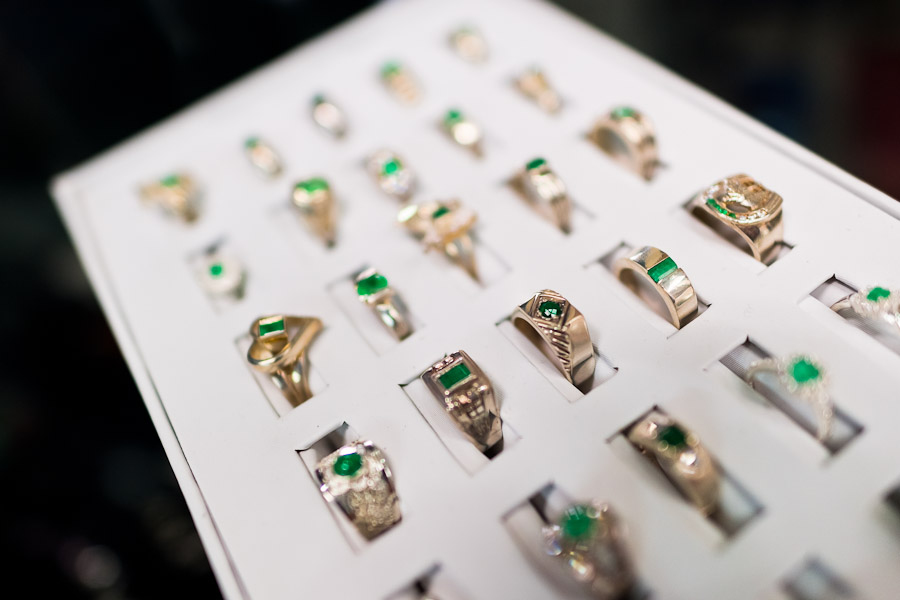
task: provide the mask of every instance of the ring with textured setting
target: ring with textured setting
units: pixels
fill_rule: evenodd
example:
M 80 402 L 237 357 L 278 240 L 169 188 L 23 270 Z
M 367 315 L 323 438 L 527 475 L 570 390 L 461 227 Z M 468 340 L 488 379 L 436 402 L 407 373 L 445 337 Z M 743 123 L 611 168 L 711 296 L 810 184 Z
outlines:
M 335 244 L 336 238 L 337 207 L 330 185 L 324 178 L 314 177 L 296 183 L 291 198 L 292 202 L 315 235 L 320 238 L 329 248 Z
M 589 380 L 593 376 L 596 364 L 590 333 L 583 315 L 566 298 L 554 291 L 546 289 L 535 294 L 528 300 L 516 308 L 512 317 L 513 325 L 518 321 L 526 323 L 538 334 L 547 355 L 568 381 L 577 387 Z
M 690 204 L 691 211 L 712 218 L 714 223 L 720 223 L 739 236 L 748 246 L 754 258 L 761 262 L 768 263 L 776 256 L 779 245 L 783 240 L 782 196 L 764 187 L 748 175 L 738 174 L 718 181 L 694 197 Z
M 298 406 L 312 397 L 309 382 L 308 348 L 322 328 L 321 320 L 314 317 L 299 317 L 278 315 L 257 318 L 249 328 L 252 341 L 247 353 L 247 358 L 252 367 L 269 376 L 292 406 Z
M 406 227 L 425 247 L 426 252 L 435 249 L 440 249 L 454 262 L 460 266 L 475 280 L 479 280 L 473 242 L 469 233 L 478 218 L 475 212 L 465 207 L 456 199 L 445 201 L 406 205 L 398 214 L 398 221 Z
M 405 104 L 415 104 L 419 99 L 421 95 L 420 86 L 410 70 L 402 64 L 396 61 L 388 61 L 383 64 L 380 71 L 381 80 L 394 98 Z
M 630 428 L 627 434 L 628 439 L 643 452 L 654 459 L 667 477 L 682 494 L 705 515 L 709 515 L 717 509 L 720 493 L 720 474 L 713 460 L 696 435 L 681 426 L 664 414 L 654 411 Z
M 755 389 L 760 382 L 759 376 L 766 373 L 774 375 L 781 386 L 792 396 L 807 404 L 813 411 L 816 421 L 816 438 L 821 441 L 825 440 L 830 433 L 834 417 L 834 406 L 828 391 L 828 378 L 824 369 L 818 361 L 806 355 L 797 354 L 786 358 L 767 358 L 751 363 L 746 374 L 746 381 Z
M 370 174 L 385 193 L 399 200 L 404 201 L 408 200 L 414 191 L 416 182 L 414 174 L 395 153 L 389 150 L 381 149 L 372 154 L 367 161 L 367 168 Z
M 356 291 L 360 301 L 370 306 L 382 322 L 393 334 L 399 340 L 403 340 L 412 333 L 412 327 L 406 314 L 405 308 L 393 290 L 384 276 L 373 268 L 369 268 L 359 273 L 355 279 Z
M 461 350 L 447 356 L 441 361 L 435 364 L 422 374 L 422 379 L 433 395 L 440 400 L 447 413 L 466 436 L 483 453 L 503 440 L 502 423 L 491 382 L 479 367 L 466 352 Z
M 393 526 L 401 519 L 399 500 L 393 482 L 393 477 L 385 455 L 370 441 L 359 440 L 346 444 L 319 461 L 315 471 L 321 492 L 327 501 L 336 503 L 365 538 L 372 539 Z
M 646 180 L 650 180 L 659 163 L 654 130 L 649 120 L 641 112 L 626 106 L 618 106 L 595 122 L 589 137 L 609 156 L 621 162 Z
M 900 291 L 878 286 L 873 286 L 849 295 L 831 305 L 831 309 L 839 314 L 849 310 L 855 317 L 868 324 L 873 326 L 880 332 L 896 337 L 900 337 Z
M 602 600 L 620 600 L 626 596 L 635 584 L 634 568 L 626 547 L 624 531 L 616 514 L 608 504 L 596 502 L 569 505 L 556 524 L 544 526 L 543 533 L 546 553 L 553 558 L 556 565 L 568 579 L 572 580 L 591 597 Z
M 144 203 L 157 205 L 166 213 L 187 222 L 195 221 L 199 215 L 199 192 L 196 184 L 191 176 L 183 173 L 167 175 L 155 182 L 143 185 L 140 189 L 140 197 Z
M 570 230 L 571 202 L 565 185 L 561 178 L 550 168 L 545 159 L 539 157 L 527 162 L 520 171 L 518 176 L 521 187 L 526 196 L 544 216 L 553 222 L 562 231 L 568 233 Z
M 693 286 L 685 273 L 668 254 L 653 246 L 645 246 L 639 249 L 633 250 L 626 256 L 616 259 L 613 265 L 613 272 L 620 281 L 640 296 L 639 286 L 641 282 L 649 283 L 659 296 L 668 311 L 671 323 L 677 328 L 681 328 L 684 320 L 697 312 L 699 305 Z

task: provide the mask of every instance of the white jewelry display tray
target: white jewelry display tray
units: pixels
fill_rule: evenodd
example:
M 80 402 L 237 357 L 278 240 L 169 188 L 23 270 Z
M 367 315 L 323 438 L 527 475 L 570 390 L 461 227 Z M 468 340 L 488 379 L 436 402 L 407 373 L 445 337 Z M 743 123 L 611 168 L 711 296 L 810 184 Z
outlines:
M 53 193 L 172 463 L 224 594 L 228 598 L 414 597 L 413 583 L 428 577 L 432 594 L 443 599 L 556 598 L 564 594 L 529 560 L 510 514 L 551 483 L 570 498 L 606 500 L 619 512 L 642 584 L 657 598 L 782 598 L 786 579 L 811 558 L 826 566 L 861 598 L 894 598 L 900 588 L 900 521 L 883 499 L 900 477 L 900 358 L 809 295 L 833 276 L 857 286 L 900 287 L 896 258 L 900 229 L 899 204 L 551 5 L 513 0 L 434 2 L 387 2 L 54 181 Z M 726 473 L 762 507 L 735 535 L 727 535 L 691 507 L 619 434 L 654 405 L 696 432 Z M 298 454 L 344 423 L 389 456 L 404 514 L 389 532 L 356 548 Z M 827 367 L 834 402 L 863 427 L 860 434 L 834 455 L 718 362 L 748 338 L 775 355 L 811 352 Z M 476 251 L 491 271 L 482 287 L 437 253 L 428 253 L 394 221 L 400 205 L 380 191 L 365 170 L 365 157 L 382 146 L 395 150 L 419 176 L 418 201 L 458 197 L 479 214 Z M 464 348 L 493 381 L 512 443 L 491 461 L 472 454 L 434 414 L 420 412 L 421 390 L 403 387 L 445 354 Z M 692 195 L 721 177 L 745 172 L 784 197 L 786 254 L 766 268 L 684 210 Z M 585 315 L 597 350 L 617 371 L 584 395 L 520 341 L 506 319 L 519 304 L 544 287 L 560 292 Z M 326 327 L 310 349 L 315 397 L 280 416 L 242 354 L 253 318 L 274 313 L 318 316 Z M 684 269 L 708 309 L 679 331 L 649 309 L 598 261 L 623 243 L 663 248 Z M 644 112 L 655 124 L 662 166 L 648 183 L 610 160 L 585 137 L 594 119 L 622 103 Z M 566 183 L 578 208 L 571 235 L 563 235 L 519 198 L 505 182 L 534 156 L 543 156 Z M 368 264 L 382 271 L 410 308 L 417 331 L 402 343 L 394 342 L 356 299 L 346 280 Z M 326 251 L 292 214 L 287 203 L 293 181 L 315 175 L 328 177 L 341 204 L 337 247 Z M 247 293 L 240 302 L 216 305 L 193 275 L 192 257 L 220 239 L 248 268 Z M 137 187 L 173 171 L 191 172 L 205 192 L 200 220 L 186 226 L 140 203 Z M 512 78 L 534 63 L 541 66 L 565 103 L 559 115 L 546 115 L 513 88 Z M 449 107 L 458 107 L 484 128 L 485 146 L 481 160 L 453 145 L 436 124 Z M 382 62 L 398 59 L 416 75 L 424 94 L 417 106 L 401 105 L 388 94 L 378 76 Z M 253 173 L 241 146 L 248 135 L 260 135 L 281 153 L 287 173 L 270 182 Z M 309 119 L 309 102 L 320 91 L 342 107 L 350 122 L 346 139 L 332 139 Z M 491 56 L 482 66 L 465 63 L 448 45 L 448 33 L 466 23 L 484 33 Z

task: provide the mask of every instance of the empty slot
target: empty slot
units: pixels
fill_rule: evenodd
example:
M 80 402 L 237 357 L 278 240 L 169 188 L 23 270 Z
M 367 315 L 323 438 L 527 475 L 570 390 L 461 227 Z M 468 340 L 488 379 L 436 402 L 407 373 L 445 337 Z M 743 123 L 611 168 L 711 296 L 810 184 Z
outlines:
M 629 256 L 637 247 L 624 241 L 613 249 L 596 260 L 586 264 L 585 268 L 589 269 L 599 264 L 620 284 L 613 287 L 619 296 L 630 305 L 634 305 L 635 295 L 641 300 L 644 308 L 641 312 L 647 316 L 647 320 L 657 329 L 665 333 L 669 338 L 680 330 L 671 323 L 668 310 L 657 288 L 649 282 L 630 271 L 624 271 L 621 281 L 615 276 L 614 264 L 617 259 Z M 696 312 L 682 320 L 681 329 L 696 319 L 711 306 L 701 298 L 695 288 L 693 293 L 697 294 L 698 307 Z M 690 279 L 690 273 L 685 273 Z
M 729 243 L 742 251 L 746 254 L 752 256 L 752 252 L 748 243 L 744 238 L 733 229 L 715 217 L 699 207 L 691 208 L 692 198 L 682 206 L 694 217 L 700 221 Z M 765 265 L 770 266 L 785 256 L 793 249 L 793 245 L 785 241 L 781 241 L 774 245 L 775 249 L 766 258 Z M 751 232 L 751 236 L 756 234 Z
M 270 217 L 273 222 L 273 229 L 278 228 L 301 256 L 318 257 L 322 258 L 326 256 L 341 244 L 341 221 L 346 222 L 345 206 L 341 201 L 340 195 L 335 197 L 338 217 L 335 244 L 329 245 L 315 233 L 297 207 L 290 202 L 290 187 L 284 195 L 289 199 L 279 203 L 270 209 Z
M 247 352 L 252 342 L 251 335 L 247 333 L 235 339 L 235 345 L 243 363 L 256 381 L 270 406 L 279 417 L 284 416 L 297 407 L 293 406 L 282 393 L 275 383 L 268 375 L 253 368 L 247 360 Z M 314 366 L 311 355 L 309 362 L 309 383 L 313 398 L 327 389 L 328 384 Z M 313 342 L 312 349 L 314 355 L 315 342 Z
M 719 484 L 718 501 L 714 510 L 704 517 L 727 538 L 732 538 L 763 511 L 763 506 L 737 479 L 716 460 L 710 449 L 706 448 L 711 460 L 719 475 Z M 625 461 L 632 465 L 635 470 L 654 478 L 673 494 L 689 503 L 679 487 L 667 475 L 659 465 L 655 457 L 649 452 L 644 452 L 640 447 L 629 440 L 628 435 L 633 427 L 652 414 L 667 414 L 657 406 L 639 417 L 611 438 L 609 442 L 615 453 Z M 680 425 L 691 431 L 684 423 L 676 421 Z M 702 436 L 699 443 L 703 445 Z M 691 508 L 696 509 L 694 505 L 690 504 Z
M 761 373 L 755 376 L 752 385 L 747 378 L 750 365 L 756 361 L 772 357 L 769 353 L 753 342 L 748 338 L 745 342 L 731 351 L 720 359 L 721 363 L 786 415 L 810 435 L 816 439 L 818 424 L 810 404 L 790 393 L 778 380 L 778 376 L 773 373 Z M 835 454 L 862 432 L 863 427 L 835 405 L 832 424 L 829 434 L 821 443 L 830 453 Z
M 357 292 L 355 281 L 357 275 L 369 268 L 368 264 L 355 271 L 336 280 L 327 286 L 327 290 L 337 305 L 341 308 L 360 335 L 373 350 L 376 354 L 381 355 L 395 347 L 401 342 L 392 331 L 380 318 L 376 308 L 360 300 L 360 296 Z M 400 311 L 404 313 L 414 333 L 420 329 L 422 325 L 411 312 L 405 302 L 397 281 L 391 278 L 389 273 L 378 271 L 386 277 L 391 288 L 394 292 L 392 303 Z
M 847 322 L 865 333 L 895 353 L 900 355 L 900 328 L 890 327 L 885 330 L 873 325 L 870 321 L 859 317 L 850 307 L 833 312 Z M 814 298 L 830 309 L 837 302 L 860 290 L 854 286 L 833 276 L 810 293 L 810 296 Z
M 189 255 L 188 264 L 198 284 L 207 296 L 216 311 L 221 311 L 239 302 L 243 298 L 246 286 L 247 274 L 246 267 L 239 258 L 240 254 L 231 242 L 224 239 L 220 239 L 206 247 Z
M 497 328 L 554 387 L 570 402 L 578 401 L 586 393 L 596 388 L 613 377 L 618 371 L 618 367 L 606 356 L 598 351 L 597 346 L 593 346 L 595 362 L 594 377 L 578 387 L 569 382 L 546 354 L 549 350 L 541 337 L 530 327 L 519 319 L 514 325 L 509 316 L 496 323 Z
M 793 600 L 847 600 L 857 597 L 851 587 L 833 572 L 817 558 L 811 558 L 805 564 L 786 579 L 783 585 L 784 591 Z
M 438 598 L 442 600 L 463 600 L 466 596 L 439 565 L 434 565 L 427 572 L 410 584 L 390 595 L 386 600 L 429 600 Z
M 482 453 L 465 435 L 445 409 L 441 399 L 437 398 L 427 387 L 419 374 L 407 382 L 400 384 L 402 390 L 448 450 L 469 474 L 474 474 L 502 452 L 508 450 L 522 438 L 513 428 L 507 419 L 503 418 L 503 406 L 504 402 L 502 390 L 491 380 L 495 399 L 501 414 L 503 438 L 502 442 Z M 436 364 L 440 358 L 429 364 Z
M 546 222 L 555 227 L 555 223 L 549 213 L 550 209 L 540 206 L 530 198 L 526 191 L 519 172 L 504 183 L 518 196 L 519 200 L 534 212 L 534 214 L 538 215 Z M 568 231 L 557 230 L 566 235 L 582 230 L 585 227 L 595 218 L 595 215 L 577 202 L 570 196 L 570 225 Z

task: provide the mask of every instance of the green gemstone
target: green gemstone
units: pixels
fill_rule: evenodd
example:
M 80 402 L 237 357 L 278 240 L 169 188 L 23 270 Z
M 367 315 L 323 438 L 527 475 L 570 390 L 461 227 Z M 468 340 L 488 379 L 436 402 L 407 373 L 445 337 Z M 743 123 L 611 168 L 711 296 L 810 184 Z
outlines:
M 402 169 L 402 165 L 399 159 L 395 157 L 388 160 L 383 164 L 382 169 L 382 174 L 386 176 L 392 175 Z
M 882 287 L 873 287 L 868 293 L 866 297 L 868 301 L 876 303 L 883 299 L 889 298 L 891 295 L 890 291 Z
M 441 206 L 432 213 L 432 219 L 436 219 L 450 212 L 449 208 L 445 206 Z
M 402 71 L 402 67 L 400 63 L 396 61 L 388 61 L 382 65 L 381 70 L 381 74 L 382 78 L 388 78 L 397 75 Z
M 660 430 L 657 436 L 660 441 L 665 443 L 672 447 L 677 448 L 685 446 L 687 443 L 687 435 L 681 428 L 676 425 L 669 425 Z
M 317 105 L 322 104 L 326 102 L 326 99 L 324 95 L 320 94 L 316 94 L 313 98 L 312 102 L 314 106 Z
M 358 473 L 362 466 L 362 457 L 356 452 L 348 454 L 342 454 L 336 458 L 333 467 L 335 473 L 341 476 L 347 477 L 351 477 Z
M 169 175 L 165 177 L 160 180 L 161 185 L 168 187 L 172 187 L 176 186 L 180 183 L 180 179 L 178 175 Z
M 567 509 L 560 521 L 559 525 L 562 533 L 565 537 L 576 540 L 584 539 L 590 536 L 593 532 L 596 526 L 596 521 L 589 513 L 589 508 L 581 505 L 576 505 Z
M 677 265 L 671 257 L 668 257 L 647 270 L 648 274 L 654 282 L 658 283 L 661 279 L 678 269 Z
M 532 170 L 537 169 L 545 165 L 546 163 L 545 159 L 539 157 L 533 159 L 526 164 L 526 170 Z
M 617 119 L 621 119 L 631 117 L 635 117 L 637 114 L 635 110 L 629 107 L 625 106 L 621 106 L 616 108 L 611 111 L 613 118 Z
M 255 148 L 255 147 L 259 145 L 259 138 L 255 137 L 249 137 L 245 142 L 245 147 L 249 149 Z
M 387 287 L 388 283 L 387 279 L 382 275 L 378 273 L 375 273 L 357 282 L 357 293 L 361 296 L 365 296 L 373 294 Z
M 209 266 L 209 272 L 212 277 L 217 277 L 221 276 L 224 270 L 222 263 L 215 263 Z
M 737 218 L 737 215 L 718 204 L 713 198 L 709 198 L 706 200 L 706 204 L 721 214 L 722 214 L 731 218 Z
M 330 188 L 328 182 L 322 178 L 312 178 L 307 180 L 297 183 L 295 188 L 304 190 L 306 193 L 311 194 L 317 191 L 326 191 Z
M 557 302 L 548 300 L 541 303 L 538 307 L 539 314 L 545 318 L 555 318 L 559 316 L 561 312 L 561 305 Z
M 460 110 L 455 109 L 451 109 L 446 112 L 443 122 L 446 127 L 451 127 L 464 120 L 464 118 Z
M 460 363 L 439 376 L 438 378 L 441 384 L 444 388 L 449 390 L 455 385 L 469 377 L 471 373 L 468 367 L 464 363 Z
M 813 362 L 805 358 L 800 358 L 791 364 L 788 368 L 789 375 L 799 384 L 805 384 L 816 381 L 820 376 L 820 370 Z
M 264 322 L 259 323 L 259 336 L 261 337 L 271 333 L 283 332 L 285 329 L 284 322 L 284 318 L 279 319 L 274 321 Z

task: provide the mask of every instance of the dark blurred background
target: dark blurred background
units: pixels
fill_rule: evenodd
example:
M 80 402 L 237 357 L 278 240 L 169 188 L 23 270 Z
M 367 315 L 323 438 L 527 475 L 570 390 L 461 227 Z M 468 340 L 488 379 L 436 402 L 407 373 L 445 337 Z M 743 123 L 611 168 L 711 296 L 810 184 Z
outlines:
M 209 599 L 219 595 L 194 527 L 155 432 L 47 192 L 49 178 L 150 125 L 371 4 L 365 1 L 249 0 L 242 2 L 156 0 L 1 0 L 0 11 L 0 273 L 6 282 L 0 321 L 7 349 L 0 367 L 0 510 L 4 516 L 0 544 L 6 590 L 27 590 L 31 597 L 153 598 L 174 593 Z M 561 5 L 892 196 L 900 195 L 900 2 L 786 0 L 726 2 L 711 0 L 558 0 Z

